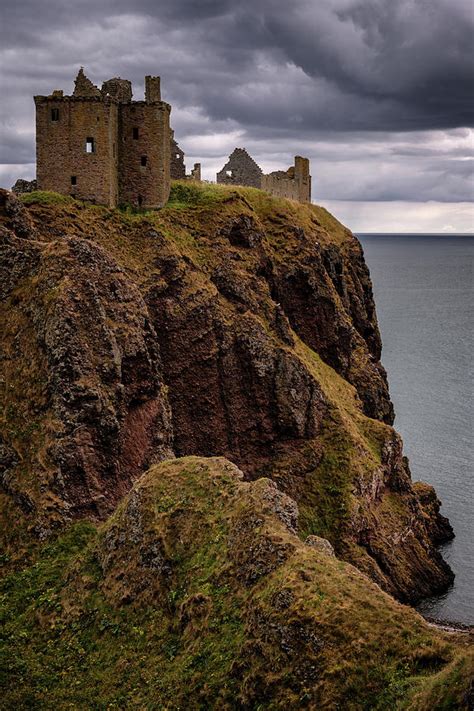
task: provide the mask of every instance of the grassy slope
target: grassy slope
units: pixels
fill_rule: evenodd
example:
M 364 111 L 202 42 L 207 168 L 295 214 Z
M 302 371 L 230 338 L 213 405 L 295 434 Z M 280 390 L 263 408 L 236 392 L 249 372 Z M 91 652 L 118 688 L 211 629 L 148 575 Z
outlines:
M 307 546 L 287 530 L 267 505 L 273 488 L 266 479 L 243 485 L 223 459 L 190 458 L 159 464 L 143 477 L 113 517 L 97 531 L 88 523 L 77 524 L 53 544 L 45 547 L 36 565 L 3 581 L 1 598 L 5 640 L 2 659 L 5 675 L 2 708 L 145 708 L 156 709 L 229 708 L 282 709 L 310 707 L 356 709 L 461 709 L 472 671 L 472 658 L 460 634 L 459 639 L 430 628 L 416 612 L 397 603 L 353 567 Z

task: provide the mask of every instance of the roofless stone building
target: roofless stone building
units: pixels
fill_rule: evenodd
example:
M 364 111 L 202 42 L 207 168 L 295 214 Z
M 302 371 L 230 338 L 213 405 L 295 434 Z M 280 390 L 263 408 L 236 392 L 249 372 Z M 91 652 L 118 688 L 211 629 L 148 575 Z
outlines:
M 261 188 L 263 172 L 255 161 L 244 148 L 235 148 L 224 167 L 216 175 L 217 183 L 235 185 L 243 185 L 257 188 Z
M 159 208 L 168 200 L 170 188 L 170 105 L 160 99 L 160 77 L 150 76 L 145 77 L 145 101 L 132 101 L 132 82 L 116 77 L 105 82 L 100 90 L 87 78 L 81 68 L 77 76 L 73 96 L 64 96 L 62 91 L 54 90 L 50 96 L 35 96 L 36 114 L 37 189 L 58 192 L 112 207 L 122 203 L 147 208 Z
M 311 202 L 311 180 L 309 159 L 299 156 L 295 157 L 294 165 L 284 171 L 276 171 L 265 175 L 260 167 L 244 148 L 236 148 L 230 156 L 228 161 L 216 177 L 218 183 L 234 185 L 240 185 L 260 188 L 275 196 L 288 198 L 301 202 Z

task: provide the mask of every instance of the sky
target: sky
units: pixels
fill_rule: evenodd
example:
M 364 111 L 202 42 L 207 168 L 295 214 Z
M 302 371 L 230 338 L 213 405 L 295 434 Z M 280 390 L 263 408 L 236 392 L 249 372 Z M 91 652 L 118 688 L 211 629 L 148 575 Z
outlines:
M 234 147 L 245 147 L 265 171 L 288 168 L 296 154 L 310 157 L 313 180 L 313 202 L 324 205 L 355 232 L 474 232 L 473 182 L 474 6 L 471 0 L 220 0 L 77 0 L 0 0 L 0 186 L 9 188 L 19 176 L 30 180 L 35 174 L 34 94 L 48 94 L 56 88 L 72 94 L 74 76 L 82 64 L 88 77 L 100 86 L 104 80 L 116 76 L 132 80 L 136 99 L 142 98 L 145 74 L 162 75 L 162 98 L 172 104 L 172 125 L 190 171 L 194 162 L 202 162 L 204 179 L 213 180 Z

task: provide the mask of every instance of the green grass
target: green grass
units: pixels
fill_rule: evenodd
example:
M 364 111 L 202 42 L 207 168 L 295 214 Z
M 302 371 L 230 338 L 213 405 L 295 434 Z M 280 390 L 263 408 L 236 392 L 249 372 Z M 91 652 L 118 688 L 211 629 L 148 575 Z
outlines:
M 229 474 L 224 461 L 190 457 L 157 465 L 135 485 L 135 498 L 127 497 L 107 523 L 98 530 L 88 523 L 76 524 L 43 548 L 35 563 L 5 578 L 0 587 L 0 620 L 2 627 L 0 662 L 1 708 L 90 709 L 300 709 L 317 697 L 320 708 L 344 708 L 348 711 L 396 709 L 456 709 L 469 681 L 470 663 L 464 651 L 424 624 L 415 612 L 398 604 L 352 567 L 305 546 L 268 509 L 269 484 L 264 479 L 245 486 Z M 168 563 L 168 573 L 142 564 L 161 545 Z M 248 571 L 260 570 L 257 577 L 249 578 Z
M 75 202 L 75 199 L 69 196 L 49 191 L 32 191 L 34 192 L 22 194 L 20 197 L 21 202 L 26 205 L 38 204 L 43 205 L 49 205 L 70 204 Z
M 165 208 L 179 209 L 181 210 L 199 207 L 208 207 L 225 199 L 231 192 L 227 186 L 221 186 L 216 184 L 200 183 L 193 181 L 172 181 L 169 199 Z

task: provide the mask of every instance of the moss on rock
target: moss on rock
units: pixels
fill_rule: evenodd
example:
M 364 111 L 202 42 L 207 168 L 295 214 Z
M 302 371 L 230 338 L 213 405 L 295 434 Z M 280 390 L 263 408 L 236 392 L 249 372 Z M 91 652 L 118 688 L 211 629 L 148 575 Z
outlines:
M 5 631 L 3 704 L 5 708 L 206 708 L 295 709 L 306 708 L 385 709 L 465 708 L 473 665 L 466 634 L 446 634 L 428 625 L 418 613 L 394 601 L 366 576 L 322 548 L 306 545 L 295 535 L 297 506 L 267 478 L 245 483 L 241 472 L 226 459 L 189 457 L 154 466 L 136 484 L 114 514 L 99 530 L 79 523 L 54 544 L 45 549 L 35 565 L 4 580 L 2 587 L 2 619 Z

